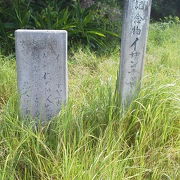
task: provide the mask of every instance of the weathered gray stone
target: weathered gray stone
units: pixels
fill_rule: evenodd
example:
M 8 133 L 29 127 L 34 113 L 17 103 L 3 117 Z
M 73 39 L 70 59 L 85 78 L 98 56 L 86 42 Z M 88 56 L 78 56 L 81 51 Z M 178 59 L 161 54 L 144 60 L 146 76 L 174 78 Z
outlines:
M 119 87 L 119 91 L 121 95 L 121 100 L 123 105 L 127 104 L 128 105 L 137 94 L 139 90 L 140 86 L 140 83 L 142 76 L 144 64 L 144 57 L 146 49 L 146 45 L 147 37 L 151 6 L 151 0 L 125 0 L 124 16 L 123 23 L 121 47 L 121 59 L 120 70 Z
M 15 30 L 16 48 L 17 74 L 18 82 L 18 86 L 20 97 L 20 112 L 23 117 L 29 116 L 45 122 L 53 117 L 59 113 L 61 108 L 63 104 L 67 99 L 67 90 L 68 92 L 67 83 L 67 32 L 63 30 Z

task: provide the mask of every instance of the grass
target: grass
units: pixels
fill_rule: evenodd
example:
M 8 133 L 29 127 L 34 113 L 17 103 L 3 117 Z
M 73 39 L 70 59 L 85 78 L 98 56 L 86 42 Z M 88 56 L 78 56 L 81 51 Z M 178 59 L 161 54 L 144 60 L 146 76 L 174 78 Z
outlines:
M 69 59 L 69 104 L 62 110 L 60 115 L 52 120 L 47 126 L 39 129 L 33 129 L 33 120 L 26 124 L 18 118 L 17 93 L 16 82 L 15 61 L 13 57 L 0 57 L 0 169 L 0 179 L 3 180 L 41 180 L 53 180 L 58 179 L 69 180 L 73 179 L 82 180 L 114 180 L 125 179 L 140 180 L 144 179 L 151 180 L 178 180 L 180 177 L 180 143 L 179 138 L 180 122 L 180 48 L 180 25 L 175 25 L 171 27 L 162 28 L 157 24 L 151 25 L 150 30 L 143 83 L 143 86 L 139 95 L 134 101 L 128 111 L 122 116 L 121 112 L 114 100 L 113 96 L 115 88 L 117 72 L 119 65 L 119 50 L 117 49 L 109 56 L 98 56 L 87 49 L 80 49 L 72 54 Z

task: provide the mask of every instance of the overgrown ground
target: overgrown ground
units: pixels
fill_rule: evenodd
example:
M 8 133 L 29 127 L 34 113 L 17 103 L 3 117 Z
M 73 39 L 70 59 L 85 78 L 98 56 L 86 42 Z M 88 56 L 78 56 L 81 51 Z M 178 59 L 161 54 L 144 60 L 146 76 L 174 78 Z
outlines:
M 180 33 L 180 25 L 174 25 L 171 27 L 161 24 L 158 25 L 151 25 L 146 60 L 143 86 L 138 98 L 133 102 L 127 113 L 122 116 L 114 100 L 113 95 L 115 88 L 117 71 L 119 66 L 119 49 L 115 50 L 110 56 L 106 55 L 99 57 L 87 49 L 80 49 L 70 56 L 69 61 L 69 102 L 58 117 L 51 121 L 48 126 L 38 130 L 32 130 L 31 125 L 26 125 L 18 118 L 15 61 L 13 57 L 0 57 L 0 170 L 0 180 L 28 180 L 32 179 L 53 180 L 57 179 L 70 180 L 74 179 L 81 180 L 111 180 L 127 179 L 148 180 L 176 180 L 180 179 L 180 143 L 179 139 L 180 129 Z

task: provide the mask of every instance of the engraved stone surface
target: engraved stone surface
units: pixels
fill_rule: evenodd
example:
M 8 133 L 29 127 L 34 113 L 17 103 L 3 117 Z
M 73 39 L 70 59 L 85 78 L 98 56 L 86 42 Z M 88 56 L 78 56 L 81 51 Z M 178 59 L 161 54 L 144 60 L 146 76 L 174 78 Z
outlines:
M 18 86 L 20 97 L 20 112 L 23 117 L 29 116 L 45 122 L 53 117 L 59 113 L 62 106 L 67 100 L 67 51 L 67 32 L 63 30 L 15 30 L 16 48 L 17 74 L 18 82 Z
M 139 90 L 140 86 L 140 83 L 142 76 L 144 64 L 144 57 L 146 49 L 146 45 L 148 29 L 149 22 L 150 18 L 151 2 L 153 0 L 125 0 L 124 16 L 123 23 L 121 47 L 121 57 L 119 85 L 119 91 L 121 95 L 121 100 L 124 105 L 128 105 L 137 94 Z

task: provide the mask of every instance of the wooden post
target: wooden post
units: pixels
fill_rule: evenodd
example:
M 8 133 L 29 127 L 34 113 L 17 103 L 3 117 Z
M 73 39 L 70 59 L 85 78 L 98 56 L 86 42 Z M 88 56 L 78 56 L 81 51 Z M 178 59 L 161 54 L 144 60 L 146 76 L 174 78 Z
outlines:
M 136 95 L 137 95 L 140 87 L 140 83 L 142 76 L 144 64 L 144 57 L 146 49 L 147 36 L 148 32 L 148 28 L 150 17 L 151 4 L 152 0 L 125 0 L 125 4 L 123 22 L 122 36 L 121 47 L 121 58 L 119 80 L 119 92 L 121 96 L 121 102 L 123 106 L 128 106 Z

